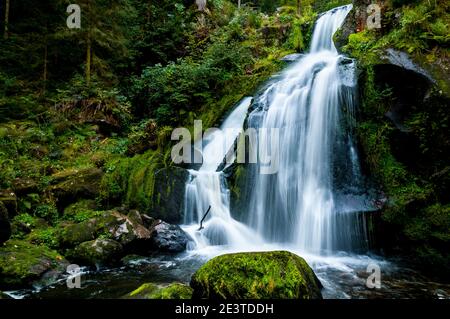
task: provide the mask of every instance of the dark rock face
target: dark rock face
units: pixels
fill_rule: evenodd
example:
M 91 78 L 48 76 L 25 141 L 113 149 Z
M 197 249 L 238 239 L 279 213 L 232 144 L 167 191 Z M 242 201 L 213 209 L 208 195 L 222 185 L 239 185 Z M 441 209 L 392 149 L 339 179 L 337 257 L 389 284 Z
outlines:
M 8 212 L 6 208 L 3 203 L 3 202 L 0 201 L 0 245 L 1 245 L 9 239 L 11 235 L 11 226 L 8 217 Z
M 27 178 L 17 178 L 13 181 L 12 186 L 12 187 L 14 191 L 18 196 L 22 196 L 28 194 L 38 191 L 38 187 L 36 182 L 34 180 Z
M 154 225 L 152 235 L 151 241 L 154 248 L 160 251 L 169 252 L 181 252 L 185 250 L 189 240 L 188 236 L 179 226 L 175 225 L 171 225 L 162 221 L 158 221 L 156 225 Z
M 385 89 L 389 88 L 394 101 L 385 115 L 396 129 L 391 133 L 390 138 L 391 149 L 393 154 L 397 160 L 412 169 L 417 169 L 421 159 L 420 139 L 411 131 L 406 122 L 412 115 L 426 105 L 426 98 L 432 85 L 431 80 L 424 75 L 408 68 L 392 64 L 379 64 L 374 66 L 375 82 L 380 89 Z
M 162 169 L 155 174 L 155 183 L 152 202 L 154 206 L 152 208 L 151 216 L 157 219 L 161 219 L 167 222 L 176 224 L 181 223 L 183 218 L 185 185 L 189 175 L 188 171 L 182 168 L 174 167 Z
M 322 285 L 303 258 L 286 251 L 267 252 L 227 254 L 213 258 L 200 268 L 192 277 L 190 286 L 194 289 L 193 298 L 228 299 L 322 299 L 321 290 Z
M 17 213 L 17 197 L 15 193 L 11 190 L 0 190 L 0 201 L 3 202 L 3 203 L 6 208 L 8 212 L 9 218 L 10 218 L 14 217 Z
M 52 185 L 49 189 L 52 195 L 56 198 L 57 206 L 61 209 L 74 202 L 84 198 L 94 198 L 98 195 L 100 187 L 100 183 L 103 173 L 101 169 L 95 168 L 87 168 L 89 169 L 64 171 L 60 173 L 53 175 Z

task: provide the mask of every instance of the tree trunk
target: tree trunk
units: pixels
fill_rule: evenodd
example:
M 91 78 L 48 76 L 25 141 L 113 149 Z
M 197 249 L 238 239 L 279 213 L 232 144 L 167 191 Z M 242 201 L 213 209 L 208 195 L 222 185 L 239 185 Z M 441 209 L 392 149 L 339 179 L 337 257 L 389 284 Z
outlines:
M 87 13 L 89 18 L 89 24 L 87 29 L 86 50 L 86 82 L 88 86 L 90 86 L 91 76 L 91 71 L 92 51 L 91 28 L 91 20 L 90 1 L 88 0 L 87 3 Z
M 90 85 L 91 77 L 91 61 L 92 57 L 91 53 L 92 48 L 90 32 L 88 31 L 87 39 L 86 54 L 86 81 L 88 86 Z
M 45 96 L 47 80 L 48 74 L 47 76 L 48 72 L 47 68 L 48 62 L 48 46 L 47 39 L 45 40 L 44 55 L 44 61 L 43 78 L 43 93 Z
M 9 29 L 8 30 L 9 25 L 9 18 L 10 4 L 10 0 L 6 0 L 5 3 L 5 11 L 4 28 L 4 39 L 8 39 L 9 33 L 8 35 Z
M 238 9 L 240 9 L 241 5 L 241 0 L 238 0 Z
M 297 13 L 300 17 L 301 13 L 301 0 L 297 0 Z

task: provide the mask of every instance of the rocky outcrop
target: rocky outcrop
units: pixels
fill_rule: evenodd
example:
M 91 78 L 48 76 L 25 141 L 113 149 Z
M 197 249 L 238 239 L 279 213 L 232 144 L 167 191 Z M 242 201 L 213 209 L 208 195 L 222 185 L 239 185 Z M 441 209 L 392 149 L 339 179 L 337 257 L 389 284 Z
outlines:
M 184 284 L 180 283 L 173 283 L 167 286 L 161 286 L 151 283 L 147 283 L 142 285 L 138 288 L 124 297 L 126 299 L 190 299 L 192 296 L 192 288 Z
M 25 241 L 15 240 L 8 240 L 0 250 L 0 287 L 8 287 L 8 289 L 15 287 L 22 287 L 27 286 L 36 281 L 45 279 L 48 280 L 59 277 L 66 269 L 68 262 L 60 255 L 55 251 L 49 249 L 44 246 L 33 245 Z
M 152 236 L 151 240 L 153 248 L 159 251 L 166 252 L 181 252 L 185 250 L 189 239 L 188 235 L 178 226 L 169 224 L 162 221 L 157 221 L 152 230 Z
M 192 277 L 190 285 L 193 289 L 193 298 L 230 299 L 321 299 L 320 282 L 303 258 L 286 251 L 275 251 L 271 252 L 243 253 L 224 255 L 214 258 L 201 267 Z

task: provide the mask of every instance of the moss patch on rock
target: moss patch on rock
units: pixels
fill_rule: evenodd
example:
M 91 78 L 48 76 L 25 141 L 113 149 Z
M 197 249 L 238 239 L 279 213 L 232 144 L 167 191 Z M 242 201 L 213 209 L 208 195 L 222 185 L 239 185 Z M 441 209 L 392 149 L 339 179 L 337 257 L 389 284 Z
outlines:
M 320 290 L 321 284 L 304 259 L 292 253 L 285 251 L 227 254 L 214 258 L 201 267 L 193 276 L 191 280 L 191 286 L 194 290 L 193 297 L 198 298 L 227 299 L 312 299 L 318 299 L 322 298 Z
M 151 283 L 147 283 L 142 285 L 138 288 L 126 296 L 124 297 L 130 299 L 191 299 L 193 290 L 187 285 L 180 283 L 173 283 L 168 286 L 164 287 Z
M 62 256 L 55 251 L 49 249 L 45 246 L 41 245 L 34 245 L 25 241 L 17 240 L 8 240 L 0 250 L 0 286 L 15 287 L 27 286 L 36 280 L 42 277 L 46 272 L 53 271 L 62 271 L 66 268 L 64 266 L 68 264 Z

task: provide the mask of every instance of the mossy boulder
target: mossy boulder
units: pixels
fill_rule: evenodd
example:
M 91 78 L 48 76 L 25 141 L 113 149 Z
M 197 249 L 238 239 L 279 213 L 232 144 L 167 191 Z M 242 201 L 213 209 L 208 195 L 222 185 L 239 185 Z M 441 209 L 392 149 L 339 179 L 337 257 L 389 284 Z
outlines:
M 50 192 L 56 200 L 57 206 L 61 209 L 74 202 L 82 198 L 94 198 L 99 194 L 100 184 L 103 173 L 101 169 L 95 168 L 88 168 L 84 169 L 80 169 L 68 170 L 52 175 L 52 185 L 49 189 Z
M 275 251 L 271 252 L 259 252 L 228 254 L 216 257 L 206 263 L 193 275 L 190 284 L 193 289 L 193 298 L 228 299 L 321 299 L 321 283 L 303 258 L 286 251 Z
M 109 239 L 96 239 L 96 240 L 84 242 L 77 246 L 71 253 L 71 258 L 82 263 L 94 266 L 99 266 L 113 263 L 121 256 L 123 252 L 123 248 L 121 244 L 115 240 Z
M 104 212 L 100 216 L 75 224 L 68 225 L 61 230 L 60 235 L 62 244 L 67 247 L 73 247 L 84 242 L 93 240 L 100 236 L 110 238 L 115 240 L 130 250 L 143 250 L 148 249 L 151 236 L 151 231 L 144 226 L 142 219 L 139 219 L 139 213 L 134 211 L 131 217 L 113 210 Z
M 180 283 L 173 283 L 168 286 L 159 286 L 155 284 L 151 283 L 147 283 L 142 285 L 138 288 L 126 296 L 124 298 L 131 299 L 191 299 L 193 290 L 187 285 Z
M 0 250 L 0 287 L 5 287 L 9 288 L 22 287 L 30 285 L 34 282 L 48 276 L 56 277 L 63 272 L 68 264 L 66 260 L 58 253 L 42 245 L 33 245 L 28 242 L 19 240 L 8 240 Z

